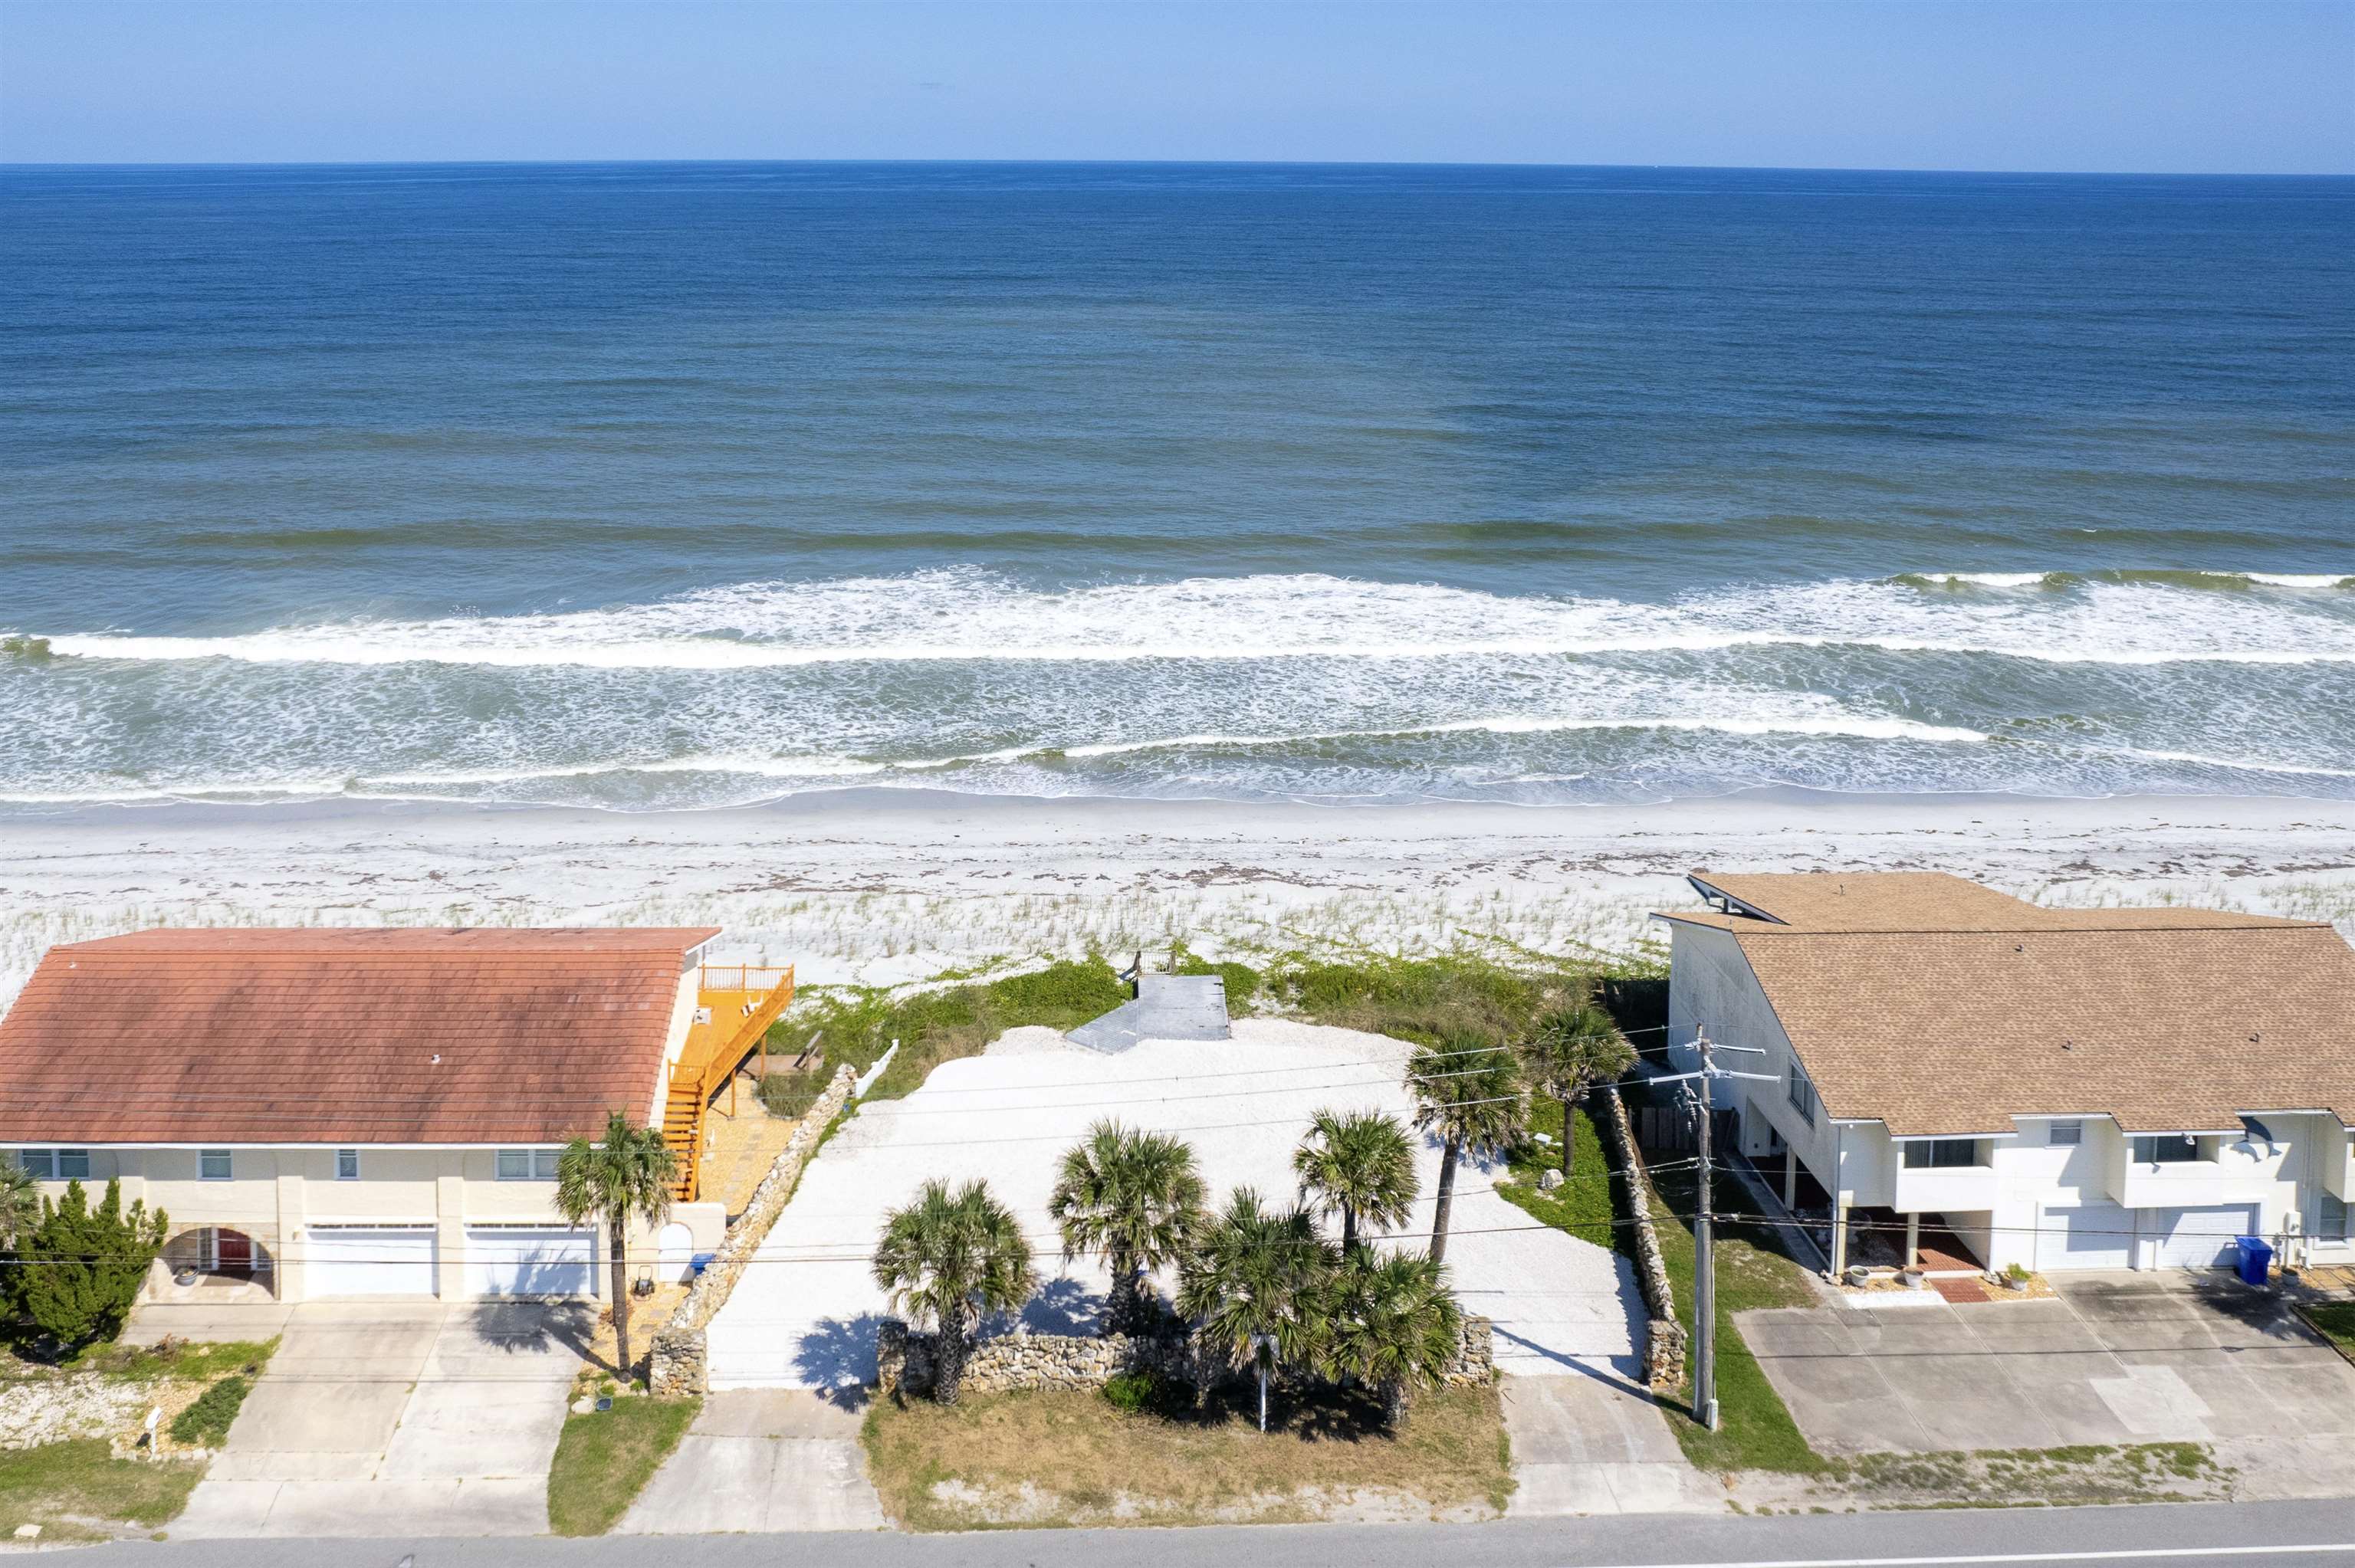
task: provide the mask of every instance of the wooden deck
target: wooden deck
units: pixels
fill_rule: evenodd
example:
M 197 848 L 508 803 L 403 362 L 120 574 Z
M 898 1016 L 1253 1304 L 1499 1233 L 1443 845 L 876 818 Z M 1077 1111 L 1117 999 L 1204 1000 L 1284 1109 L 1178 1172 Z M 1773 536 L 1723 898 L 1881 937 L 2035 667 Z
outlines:
M 693 1202 L 700 1195 L 705 1117 L 712 1099 L 724 1086 L 732 1096 L 736 1074 L 749 1061 L 759 1058 L 765 1076 L 765 1039 L 768 1029 L 794 998 L 794 971 L 791 967 L 705 966 L 698 978 L 697 1012 L 681 1055 L 672 1070 L 664 1116 L 665 1141 L 677 1161 L 679 1173 L 673 1193 L 674 1202 Z

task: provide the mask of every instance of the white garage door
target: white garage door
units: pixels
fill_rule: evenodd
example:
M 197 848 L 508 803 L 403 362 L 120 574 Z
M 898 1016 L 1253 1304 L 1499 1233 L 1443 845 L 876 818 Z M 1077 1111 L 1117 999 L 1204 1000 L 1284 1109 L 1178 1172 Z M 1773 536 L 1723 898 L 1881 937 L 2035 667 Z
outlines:
M 492 1226 L 467 1229 L 467 1290 L 474 1296 L 554 1296 L 581 1297 L 594 1295 L 593 1247 L 590 1230 Z
M 304 1296 L 311 1298 L 343 1296 L 432 1296 L 437 1293 L 435 1234 L 430 1226 L 313 1226 L 306 1227 L 302 1255 L 304 1266 Z
M 2073 1269 L 2122 1269 L 2131 1266 L 2135 1229 L 2135 1213 L 2115 1204 L 2089 1204 L 2072 1208 L 2046 1208 L 2042 1212 L 2036 1249 L 2037 1269 L 2046 1272 Z
M 2207 1268 L 2226 1265 L 2237 1259 L 2236 1236 L 2254 1233 L 2257 1215 L 2254 1205 L 2144 1211 L 2144 1234 L 2154 1236 L 2154 1267 Z

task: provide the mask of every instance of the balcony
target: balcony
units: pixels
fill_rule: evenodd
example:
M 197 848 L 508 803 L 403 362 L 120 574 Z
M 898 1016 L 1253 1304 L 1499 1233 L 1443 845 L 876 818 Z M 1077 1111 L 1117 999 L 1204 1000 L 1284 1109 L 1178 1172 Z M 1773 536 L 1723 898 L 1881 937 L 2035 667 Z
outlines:
M 1902 1213 L 1950 1212 L 1966 1213 L 1990 1210 L 1996 1206 L 1996 1171 L 1988 1164 L 1935 1167 L 1905 1167 L 1901 1164 L 1894 1171 L 1891 1208 Z
M 2134 1158 L 2132 1139 L 2120 1137 L 2107 1152 L 2105 1186 L 2109 1197 L 2129 1209 L 2202 1207 L 2267 1199 L 2279 1178 L 2284 1155 L 2250 1152 L 2221 1139 L 2202 1137 L 2199 1141 L 2202 1158 L 2154 1162 Z

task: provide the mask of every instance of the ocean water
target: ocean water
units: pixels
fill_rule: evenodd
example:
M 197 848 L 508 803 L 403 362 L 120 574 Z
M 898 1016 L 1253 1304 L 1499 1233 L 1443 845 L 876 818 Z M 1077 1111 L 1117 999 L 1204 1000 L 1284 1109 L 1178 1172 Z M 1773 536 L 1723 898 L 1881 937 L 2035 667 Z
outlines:
M 1007 793 L 1328 800 L 1640 800 L 1781 785 L 1836 791 L 2355 795 L 2355 181 L 1509 168 L 713 164 L 0 170 L 0 800 L 17 811 L 92 800 L 414 797 L 646 808 L 731 804 L 853 783 Z

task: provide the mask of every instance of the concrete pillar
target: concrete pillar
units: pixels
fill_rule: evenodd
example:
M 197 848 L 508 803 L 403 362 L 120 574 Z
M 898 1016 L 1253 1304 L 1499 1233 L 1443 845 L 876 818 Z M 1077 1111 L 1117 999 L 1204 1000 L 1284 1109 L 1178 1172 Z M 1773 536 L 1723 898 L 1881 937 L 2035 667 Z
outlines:
M 437 1294 L 446 1301 L 465 1296 L 465 1223 L 464 1180 L 463 1174 L 440 1174 L 436 1179 L 437 1213 L 436 1234 Z
M 1832 1234 L 1831 1257 L 1833 1277 L 1837 1278 L 1844 1273 L 1846 1266 L 1846 1251 L 1849 1229 L 1849 1202 L 1843 1194 L 1836 1200 Z
M 304 1285 L 299 1240 L 290 1245 L 290 1239 L 302 1235 L 307 1213 L 306 1180 L 299 1171 L 290 1171 L 285 1168 L 301 1156 L 282 1151 L 276 1182 L 277 1224 L 274 1235 L 266 1241 L 272 1251 L 273 1293 L 281 1302 L 304 1300 Z
M 1918 1260 L 1920 1224 L 1919 1212 L 1908 1213 L 1907 1218 L 1904 1266 L 1913 1267 Z
M 1795 1146 L 1786 1145 L 1783 1182 L 1782 1200 L 1786 1210 L 1796 1211 L 1796 1188 L 1797 1167 Z

